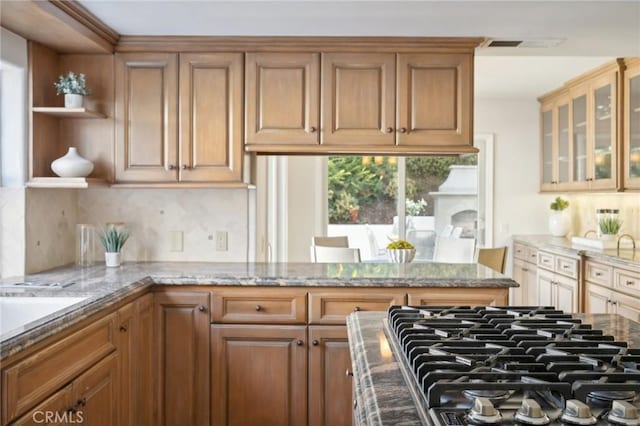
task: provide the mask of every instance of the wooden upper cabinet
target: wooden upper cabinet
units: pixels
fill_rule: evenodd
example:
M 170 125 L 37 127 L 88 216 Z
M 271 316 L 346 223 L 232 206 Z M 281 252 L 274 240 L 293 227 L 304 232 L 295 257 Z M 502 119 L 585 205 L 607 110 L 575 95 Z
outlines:
M 316 53 L 247 53 L 246 58 L 245 98 L 246 118 L 246 144 L 309 144 L 314 145 L 319 143 L 319 119 L 320 55 Z
M 229 182 L 241 180 L 242 144 L 242 53 L 187 53 L 180 56 L 180 181 L 206 181 Z
M 633 58 L 629 59 L 625 59 L 626 69 L 624 73 L 623 116 L 624 127 L 623 132 L 623 161 L 622 166 L 623 170 L 624 186 L 625 189 L 640 189 L 640 58 Z
M 323 114 L 321 134 L 323 145 L 395 145 L 395 115 L 396 55 L 392 53 L 324 53 L 322 61 L 322 94 Z
M 398 54 L 398 112 L 397 145 L 472 145 L 473 140 L 472 136 L 473 54 Z
M 116 108 L 115 112 L 116 122 L 116 181 L 124 182 L 128 181 L 141 182 L 175 181 L 178 176 L 175 160 L 177 147 L 177 112 L 178 90 L 177 82 L 178 70 L 178 58 L 176 54 L 156 53 L 126 53 L 116 55 Z

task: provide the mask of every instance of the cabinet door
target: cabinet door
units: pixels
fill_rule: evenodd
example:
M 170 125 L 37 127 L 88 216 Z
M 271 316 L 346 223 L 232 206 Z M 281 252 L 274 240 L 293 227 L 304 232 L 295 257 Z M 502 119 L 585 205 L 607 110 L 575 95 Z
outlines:
M 189 53 L 180 55 L 180 181 L 192 181 L 228 182 L 241 181 L 242 145 L 242 53 Z
M 156 403 L 158 414 L 158 424 L 167 425 L 209 425 L 209 330 L 210 318 L 208 313 L 209 293 L 181 291 L 156 292 L 154 309 L 155 323 L 155 344 L 157 385 L 156 386 Z
M 527 289 L 526 304 L 531 305 L 537 305 L 539 300 L 539 296 L 538 294 L 539 290 L 536 284 L 537 280 L 537 268 L 532 264 L 528 264 L 525 271 L 526 277 L 526 285 Z
M 617 182 L 617 113 L 617 72 L 611 72 L 592 82 L 592 106 L 590 110 L 592 126 L 590 130 L 591 141 L 589 157 L 590 170 L 589 175 L 590 189 L 615 189 Z
M 577 281 L 560 276 L 556 274 L 554 282 L 555 283 L 554 296 L 555 306 L 559 309 L 565 312 L 579 312 L 580 310 L 578 295 L 578 286 Z
M 136 425 L 134 418 L 135 401 L 133 400 L 135 396 L 135 377 L 137 368 L 134 351 L 135 341 L 135 301 L 119 309 L 117 313 L 117 328 L 116 341 L 118 353 L 119 371 L 119 397 L 120 401 L 118 425 Z
M 177 180 L 177 122 L 178 78 L 177 55 L 162 53 L 128 53 L 116 55 L 116 106 L 115 110 L 116 126 L 116 180 L 122 182 L 169 182 Z
M 541 190 L 546 191 L 553 191 L 557 182 L 556 161 L 557 155 L 554 134 L 555 125 L 554 124 L 554 102 L 549 102 L 541 105 L 540 119 L 541 121 L 540 133 L 541 143 L 541 156 L 542 160 L 541 165 Z
M 322 99 L 323 107 L 321 137 L 321 143 L 327 145 L 395 145 L 395 55 L 388 53 L 325 53 L 322 59 Z
M 575 189 L 588 189 L 590 176 L 588 157 L 589 153 L 588 132 L 588 92 L 589 88 L 585 85 L 572 90 L 571 101 L 571 129 L 572 141 L 571 146 L 572 160 L 572 173 L 571 180 Z
M 510 289 L 510 298 L 509 305 L 525 305 L 527 304 L 526 300 L 528 292 L 526 279 L 527 277 L 525 270 L 526 270 L 526 263 L 518 259 L 514 259 L 513 264 L 512 278 L 521 286 L 519 287 Z
M 628 189 L 640 189 L 640 59 L 634 58 L 627 65 L 627 69 L 624 73 L 625 78 L 624 89 L 624 113 L 623 111 L 624 131 L 623 141 L 624 149 L 624 187 Z
M 309 426 L 316 426 L 346 426 L 351 425 L 352 405 L 352 377 L 348 373 L 351 369 L 351 361 L 346 326 L 309 326 L 309 333 L 309 381 Z
M 612 303 L 615 309 L 615 313 L 616 313 L 634 321 L 640 321 L 640 300 L 637 298 L 624 295 L 617 292 L 612 292 Z
M 59 426 L 77 423 L 82 424 L 82 414 L 77 415 L 76 402 L 73 398 L 72 385 L 69 385 L 57 392 L 43 402 L 11 424 L 14 426 L 32 426 L 46 424 L 52 424 Z
M 320 55 L 316 53 L 246 53 L 246 144 L 306 144 L 315 145 L 319 143 L 319 117 Z
M 601 313 L 610 313 L 611 291 L 587 282 L 585 288 L 585 312 L 590 314 Z
M 553 280 L 554 274 L 550 272 L 540 269 L 538 269 L 537 274 L 538 301 L 538 305 L 543 306 L 555 306 L 554 293 L 554 286 L 555 284 Z
M 286 426 L 307 424 L 307 357 L 306 326 L 278 326 L 212 325 L 211 330 L 212 376 L 212 424 L 233 426 L 256 425 Z
M 557 180 L 556 190 L 562 190 L 567 188 L 571 181 L 571 172 L 572 168 L 571 155 L 570 133 L 569 110 L 569 98 L 562 98 L 556 101 L 557 126 L 555 131 L 557 140 L 556 162 L 557 173 L 556 182 Z
M 101 426 L 111 426 L 118 423 L 118 405 L 119 399 L 117 354 L 113 353 L 105 358 L 80 376 L 73 383 L 74 398 L 77 402 L 78 416 L 81 414 L 84 420 L 82 424 Z
M 472 128 L 472 106 L 473 102 L 472 81 L 473 56 L 469 54 L 398 54 L 398 133 L 397 141 L 399 145 L 473 145 Z
M 134 332 L 133 358 L 135 367 L 134 376 L 134 392 L 133 397 L 134 411 L 134 418 L 133 425 L 148 425 L 153 424 L 154 402 L 154 371 L 153 328 L 154 294 L 147 294 L 136 301 L 136 312 Z

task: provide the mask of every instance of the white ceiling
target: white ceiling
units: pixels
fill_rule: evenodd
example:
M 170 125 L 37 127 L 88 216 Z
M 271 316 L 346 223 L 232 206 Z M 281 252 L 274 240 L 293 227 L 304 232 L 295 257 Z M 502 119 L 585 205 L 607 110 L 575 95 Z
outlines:
M 480 36 L 497 39 L 552 40 L 561 41 L 558 46 L 546 48 L 478 48 L 476 59 L 476 97 L 535 97 L 556 87 L 567 79 L 615 57 L 640 56 L 640 0 L 614 1 L 493 1 L 471 0 L 462 1 L 396 0 L 379 1 L 329 0 L 232 1 L 206 0 L 193 1 L 79 0 L 82 4 L 104 22 L 122 35 L 290 35 L 345 36 Z

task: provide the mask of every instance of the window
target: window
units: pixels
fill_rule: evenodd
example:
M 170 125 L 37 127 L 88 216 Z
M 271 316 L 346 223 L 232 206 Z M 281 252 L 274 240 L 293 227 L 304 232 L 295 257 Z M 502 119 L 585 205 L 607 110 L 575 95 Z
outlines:
M 351 246 L 360 247 L 363 259 L 374 259 L 385 255 L 384 248 L 391 239 L 406 239 L 416 247 L 416 259 L 427 260 L 432 258 L 436 234 L 440 235 L 450 226 L 457 228 L 461 238 L 479 238 L 478 156 L 474 154 L 457 157 L 415 157 L 405 158 L 374 156 L 336 156 L 328 158 L 328 235 L 348 235 Z

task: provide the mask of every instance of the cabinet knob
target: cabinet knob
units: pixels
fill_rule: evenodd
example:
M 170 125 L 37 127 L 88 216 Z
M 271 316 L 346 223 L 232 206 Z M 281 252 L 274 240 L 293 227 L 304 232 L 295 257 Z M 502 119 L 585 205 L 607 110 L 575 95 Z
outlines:
M 612 305 L 617 305 L 617 301 L 611 301 Z
M 402 133 L 406 133 L 407 131 L 407 129 L 403 127 L 399 129 L 399 132 Z
M 187 165 L 187 164 L 183 164 L 181 167 L 182 170 L 187 170 L 191 168 Z
M 313 346 L 317 346 L 319 345 L 319 341 L 314 339 L 313 341 L 312 339 L 312 344 Z
M 595 272 L 595 276 L 602 276 L 602 273 L 598 272 Z
M 387 133 L 391 133 L 393 132 L 393 128 L 392 127 L 388 127 L 386 130 Z
M 353 377 L 353 372 L 348 369 L 347 369 L 345 373 L 345 376 L 349 377 Z
M 123 332 L 127 332 L 127 327 L 125 325 L 121 325 L 119 328 L 120 331 Z
M 353 310 L 355 312 L 357 312 L 361 310 L 362 309 L 358 306 L 355 306 Z
M 86 406 L 87 401 L 86 397 L 84 398 L 83 398 L 77 401 L 77 405 L 82 407 Z
M 175 169 L 175 165 L 171 164 L 170 164 L 167 166 L 169 170 L 173 170 Z
M 263 308 L 259 305 L 256 305 L 255 308 L 256 311 L 261 311 L 262 309 Z
M 302 346 L 304 342 L 301 340 L 296 340 L 296 345 L 298 346 Z
M 634 285 L 634 281 L 630 280 L 628 280 L 624 282 L 626 283 L 624 284 L 631 286 L 629 285 Z
M 200 305 L 198 308 L 199 311 L 201 312 L 205 312 L 206 308 L 204 305 Z
M 310 130 L 311 133 L 315 133 L 317 130 L 317 128 L 313 126 L 311 126 L 309 130 Z

